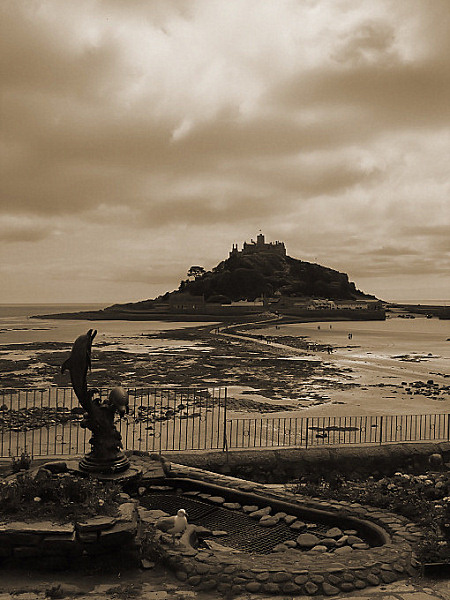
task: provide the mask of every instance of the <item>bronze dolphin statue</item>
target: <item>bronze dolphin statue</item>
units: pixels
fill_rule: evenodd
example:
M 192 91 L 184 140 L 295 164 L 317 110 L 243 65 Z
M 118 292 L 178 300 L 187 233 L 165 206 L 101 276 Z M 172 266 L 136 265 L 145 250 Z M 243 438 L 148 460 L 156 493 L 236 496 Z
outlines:
M 97 333 L 97 330 L 89 329 L 87 333 L 78 337 L 73 344 L 69 358 L 62 364 L 61 369 L 62 374 L 69 369 L 72 386 L 79 401 L 83 408 L 89 412 L 90 404 L 90 393 L 87 387 L 87 373 L 91 366 L 91 349 L 92 343 Z

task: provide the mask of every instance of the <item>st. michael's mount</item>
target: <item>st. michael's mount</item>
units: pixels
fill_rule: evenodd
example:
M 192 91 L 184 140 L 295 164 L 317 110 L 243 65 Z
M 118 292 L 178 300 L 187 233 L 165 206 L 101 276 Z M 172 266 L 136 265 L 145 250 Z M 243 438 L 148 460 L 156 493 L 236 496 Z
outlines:
M 293 258 L 287 255 L 285 245 L 282 241 L 266 242 L 264 235 L 258 234 L 256 241 L 245 242 L 240 250 L 234 243 L 228 257 L 208 272 L 203 266 L 191 266 L 187 272 L 187 278 L 181 281 L 178 289 L 155 298 L 132 303 L 116 304 L 102 310 L 51 316 L 61 318 L 147 320 L 179 319 L 196 321 L 254 319 L 258 314 L 271 313 L 299 320 L 359 319 L 364 320 L 385 319 L 383 303 L 373 296 L 363 293 L 348 279 L 348 275 L 327 267 Z

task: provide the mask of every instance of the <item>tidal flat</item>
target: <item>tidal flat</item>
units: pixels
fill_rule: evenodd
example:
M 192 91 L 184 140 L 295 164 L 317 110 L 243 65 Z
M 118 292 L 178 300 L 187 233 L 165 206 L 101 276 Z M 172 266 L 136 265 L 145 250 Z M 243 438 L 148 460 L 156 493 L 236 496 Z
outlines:
M 138 335 L 124 339 L 120 337 L 94 344 L 92 355 L 92 370 L 88 376 L 89 387 L 106 387 L 119 384 L 133 388 L 159 386 L 206 386 L 211 387 L 224 386 L 228 387 L 228 406 L 230 410 L 258 413 L 290 411 L 330 402 L 329 390 L 346 388 L 355 385 L 349 381 L 348 369 L 339 369 L 320 360 L 307 360 L 292 354 L 289 348 L 283 349 L 257 344 L 251 340 L 235 340 L 211 334 L 211 326 L 200 326 Z M 0 384 L 2 388 L 26 388 L 70 385 L 67 375 L 60 374 L 60 366 L 70 351 L 71 344 L 64 342 L 30 342 L 32 343 L 2 345 L 0 352 Z

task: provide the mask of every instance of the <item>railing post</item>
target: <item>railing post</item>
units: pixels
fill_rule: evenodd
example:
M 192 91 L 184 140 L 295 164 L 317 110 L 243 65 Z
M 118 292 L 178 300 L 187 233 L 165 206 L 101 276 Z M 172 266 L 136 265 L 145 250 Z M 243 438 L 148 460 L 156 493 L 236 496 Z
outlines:
M 382 444 L 383 434 L 383 416 L 381 416 L 380 419 L 380 437 L 379 442 L 380 446 Z
M 447 441 L 450 441 L 450 413 L 448 413 L 447 416 Z
M 306 430 L 305 445 L 306 450 L 308 447 L 308 442 L 309 424 L 309 418 L 306 418 Z
M 224 393 L 224 410 L 223 415 L 224 413 L 223 420 L 223 451 L 227 453 L 228 453 L 228 449 L 227 428 L 227 389 L 225 386 Z

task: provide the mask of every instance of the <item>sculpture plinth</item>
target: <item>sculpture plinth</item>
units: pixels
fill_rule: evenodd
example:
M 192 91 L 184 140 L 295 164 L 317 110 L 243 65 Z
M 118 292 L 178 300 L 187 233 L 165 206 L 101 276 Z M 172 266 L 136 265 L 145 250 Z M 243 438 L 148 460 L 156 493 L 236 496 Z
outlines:
M 79 463 L 80 470 L 87 473 L 95 473 L 106 474 L 121 473 L 129 469 L 130 464 L 128 458 L 122 453 L 113 460 L 109 459 L 102 461 L 92 453 L 88 453 Z
M 125 472 L 129 467 L 129 461 L 122 451 L 121 435 L 114 425 L 114 419 L 117 412 L 122 418 L 128 411 L 128 393 L 121 387 L 116 387 L 112 389 L 106 401 L 102 402 L 96 395 L 99 391 L 95 389 L 89 390 L 87 386 L 87 373 L 91 365 L 91 346 L 97 331 L 90 329 L 86 334 L 78 337 L 75 341 L 69 358 L 64 363 L 61 369 L 63 373 L 68 368 L 73 389 L 85 413 L 80 426 L 88 429 L 93 433 L 89 442 L 93 449 L 79 463 L 80 470 L 88 473 L 111 474 Z

